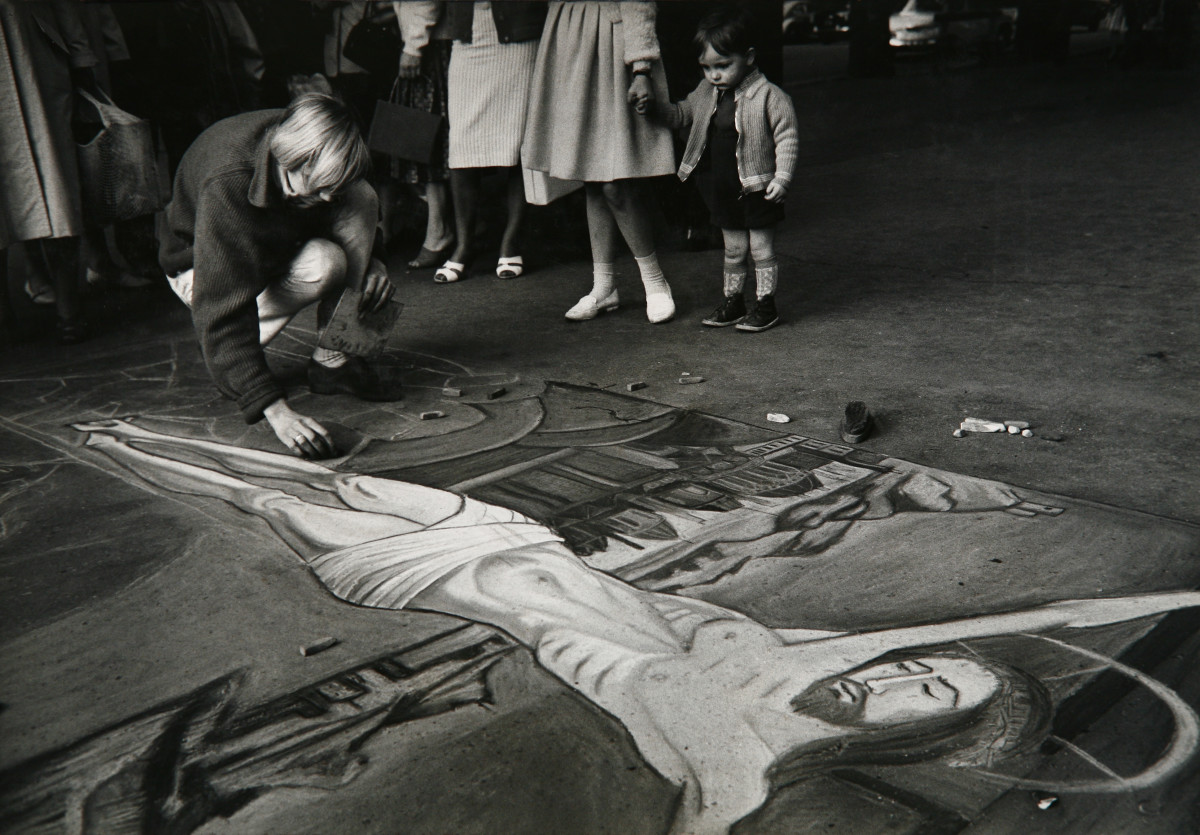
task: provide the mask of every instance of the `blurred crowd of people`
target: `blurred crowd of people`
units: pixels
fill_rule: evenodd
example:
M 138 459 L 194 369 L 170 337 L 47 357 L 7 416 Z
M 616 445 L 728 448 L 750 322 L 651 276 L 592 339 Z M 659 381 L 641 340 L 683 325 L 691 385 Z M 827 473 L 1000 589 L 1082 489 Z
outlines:
M 76 151 L 102 128 L 80 93 L 108 100 L 152 125 L 164 204 L 180 160 L 202 131 L 224 118 L 262 108 L 281 108 L 303 92 L 329 93 L 349 105 L 367 137 L 377 101 L 387 101 L 442 117 L 442 127 L 428 163 L 375 154 L 370 181 L 380 197 L 380 231 L 387 245 L 405 221 L 424 219 L 423 240 L 407 260 L 410 270 L 432 270 L 433 280 L 449 284 L 470 275 L 481 256 L 481 203 L 501 197 L 485 210 L 503 216 L 493 273 L 515 279 L 527 269 L 521 238 L 531 169 L 541 177 L 540 187 L 567 192 L 585 182 L 587 224 L 597 273 L 593 290 L 569 316 L 586 319 L 615 306 L 610 269 L 622 239 L 638 260 L 652 321 L 666 321 L 675 309 L 657 260 L 646 203 L 638 193 L 641 178 L 673 174 L 682 145 L 664 124 L 630 104 L 634 87 L 643 109 L 685 95 L 701 76 L 690 46 L 696 23 L 709 4 L 665 4 L 660 16 L 648 2 L 426 2 L 422 0 L 246 3 L 229 0 L 129 3 L 0 0 L 0 34 L 7 59 L 0 71 L 3 146 L 0 168 L 0 286 L 7 287 L 10 261 L 25 266 L 16 282 L 33 303 L 55 307 L 59 341 L 72 344 L 88 336 L 87 300 L 106 289 L 162 286 L 155 215 L 102 225 L 85 210 Z M 710 242 L 708 219 L 694 191 L 681 192 L 689 237 Z M 0 293 L 0 336 L 12 338 L 14 314 L 8 293 Z M 777 3 L 756 3 L 767 10 L 764 32 L 778 19 Z M 769 50 L 763 61 L 777 69 L 779 56 Z M 586 76 L 602 66 L 605 84 Z M 374 40 L 358 38 L 364 29 L 373 29 Z

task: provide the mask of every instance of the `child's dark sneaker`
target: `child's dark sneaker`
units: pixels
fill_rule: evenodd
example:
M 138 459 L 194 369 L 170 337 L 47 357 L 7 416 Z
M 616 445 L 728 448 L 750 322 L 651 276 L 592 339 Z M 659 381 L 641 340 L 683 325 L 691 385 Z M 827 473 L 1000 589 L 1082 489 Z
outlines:
M 723 303 L 709 316 L 702 320 L 703 325 L 713 327 L 724 327 L 737 324 L 745 319 L 746 315 L 745 302 L 741 294 L 726 297 Z
M 773 295 L 767 295 L 757 300 L 755 307 L 744 320 L 736 324 L 736 329 L 740 331 L 755 332 L 765 331 L 777 324 L 780 320 L 775 307 Z

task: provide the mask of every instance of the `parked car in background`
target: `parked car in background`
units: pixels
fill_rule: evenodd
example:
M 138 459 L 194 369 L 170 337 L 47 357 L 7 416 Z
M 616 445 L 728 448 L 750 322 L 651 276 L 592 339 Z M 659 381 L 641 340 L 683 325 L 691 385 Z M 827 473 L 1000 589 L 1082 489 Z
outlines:
M 813 41 L 828 43 L 848 37 L 849 29 L 849 0 L 791 0 L 783 4 L 783 39 L 785 43 L 803 43 Z
M 1012 46 L 1018 12 L 1015 6 L 1006 5 L 1000 0 L 909 0 L 902 10 L 889 18 L 890 44 L 899 54 L 933 54 L 942 58 L 968 54 L 978 55 L 985 60 Z

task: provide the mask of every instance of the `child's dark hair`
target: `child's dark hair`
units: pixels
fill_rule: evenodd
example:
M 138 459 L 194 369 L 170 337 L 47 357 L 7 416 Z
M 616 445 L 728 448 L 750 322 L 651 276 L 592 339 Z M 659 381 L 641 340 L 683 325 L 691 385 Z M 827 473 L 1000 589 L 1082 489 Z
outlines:
M 715 52 L 723 56 L 746 53 L 755 46 L 755 23 L 753 18 L 745 8 L 736 4 L 728 3 L 717 7 L 699 22 L 693 42 L 698 54 L 702 54 L 707 46 L 711 46 Z

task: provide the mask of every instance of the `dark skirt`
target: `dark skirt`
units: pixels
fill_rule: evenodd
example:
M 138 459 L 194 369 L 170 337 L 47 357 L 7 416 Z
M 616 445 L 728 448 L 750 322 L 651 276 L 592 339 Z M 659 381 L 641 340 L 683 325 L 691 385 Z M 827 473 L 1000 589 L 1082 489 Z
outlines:
M 402 105 L 445 117 L 447 113 L 448 89 L 447 81 L 452 42 L 447 40 L 431 40 L 423 51 L 420 75 L 412 79 L 397 79 L 393 101 Z M 445 120 L 435 143 L 431 164 L 426 164 L 396 159 L 392 160 L 392 176 L 407 183 L 420 184 L 431 182 L 445 182 L 448 178 L 448 129 Z

